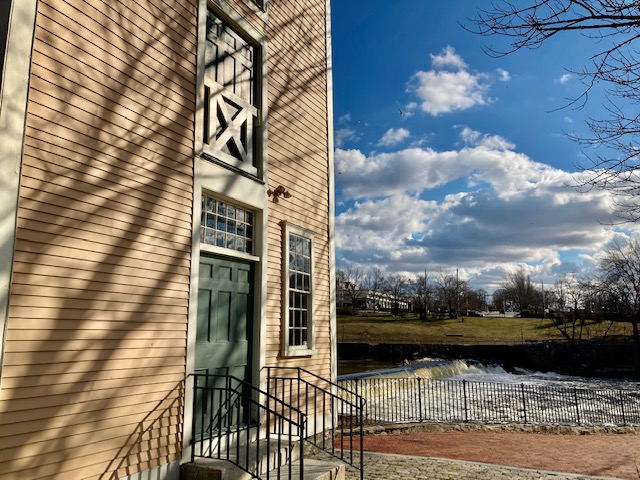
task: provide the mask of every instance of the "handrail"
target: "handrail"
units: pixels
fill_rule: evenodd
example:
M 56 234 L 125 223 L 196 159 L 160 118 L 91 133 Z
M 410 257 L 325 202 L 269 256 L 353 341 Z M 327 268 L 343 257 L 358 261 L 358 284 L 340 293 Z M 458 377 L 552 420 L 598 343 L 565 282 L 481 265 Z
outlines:
M 305 412 L 306 418 L 317 418 L 319 408 L 322 412 L 320 429 L 317 421 L 307 423 L 307 431 L 305 437 L 305 441 L 348 464 L 360 471 L 360 478 L 364 479 L 363 446 L 363 436 L 364 414 L 366 400 L 356 392 L 337 384 L 303 368 L 270 366 L 266 367 L 267 373 L 267 390 L 273 391 L 275 396 L 288 397 L 297 401 L 297 408 Z M 333 437 L 328 445 L 326 441 L 326 432 L 339 436 L 341 443 L 340 449 L 336 449 Z M 315 384 L 304 378 L 303 374 L 328 386 L 331 390 Z M 274 372 L 288 372 L 295 372 L 295 376 L 274 376 Z M 354 451 L 354 435 L 358 436 L 359 441 L 358 450 Z M 329 408 L 330 416 L 328 426 L 326 413 Z M 349 438 L 345 445 L 345 437 Z
M 192 462 L 196 457 L 223 459 L 229 461 L 254 477 L 269 479 L 271 474 L 276 478 L 281 478 L 283 447 L 281 438 L 286 437 L 288 478 L 292 478 L 291 454 L 294 448 L 294 432 L 301 442 L 306 428 L 306 415 L 300 410 L 269 393 L 233 376 L 223 375 L 191 374 L 194 378 L 194 390 L 192 432 L 191 444 L 192 448 Z M 252 429 L 256 431 L 255 446 L 257 453 L 256 458 L 253 462 L 248 449 Z M 277 451 L 273 453 L 275 465 L 271 465 L 272 450 L 271 435 L 277 435 Z M 300 470 L 300 479 L 303 479 L 304 457 L 304 450 L 300 448 L 299 456 Z M 266 462 L 262 461 L 260 456 L 262 440 L 267 441 L 261 452 L 266 453 Z M 255 398 L 261 396 L 266 400 L 266 405 Z M 205 385 L 199 385 L 200 379 L 205 379 Z M 265 439 L 260 433 L 264 427 Z M 271 472 L 273 466 L 275 471 Z

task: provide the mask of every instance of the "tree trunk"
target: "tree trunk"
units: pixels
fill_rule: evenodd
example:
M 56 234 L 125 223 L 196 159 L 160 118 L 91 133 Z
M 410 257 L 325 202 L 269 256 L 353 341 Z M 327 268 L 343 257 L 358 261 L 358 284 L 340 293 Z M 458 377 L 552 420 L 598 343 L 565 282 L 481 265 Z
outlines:
M 640 336 L 638 326 L 638 319 L 635 315 L 632 321 L 634 341 L 634 368 L 636 375 L 640 375 Z

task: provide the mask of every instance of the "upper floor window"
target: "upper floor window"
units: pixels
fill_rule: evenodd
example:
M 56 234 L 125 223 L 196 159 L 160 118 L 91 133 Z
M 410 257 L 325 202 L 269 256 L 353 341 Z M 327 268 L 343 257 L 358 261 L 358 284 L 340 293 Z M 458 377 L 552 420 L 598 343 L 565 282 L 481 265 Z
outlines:
M 207 195 L 202 195 L 201 224 L 200 241 L 205 244 L 233 250 L 244 253 L 253 254 L 254 236 L 254 213 L 233 204 L 219 200 Z
M 313 233 L 285 222 L 284 227 L 284 267 L 283 298 L 286 299 L 283 306 L 284 326 L 284 355 L 309 355 L 313 353 L 313 321 L 314 317 L 313 286 Z
M 257 145 L 257 131 L 259 115 L 256 74 L 257 70 L 257 48 L 233 29 L 226 22 L 209 10 L 207 18 L 204 85 L 205 89 L 204 120 L 204 154 L 255 176 L 258 176 Z

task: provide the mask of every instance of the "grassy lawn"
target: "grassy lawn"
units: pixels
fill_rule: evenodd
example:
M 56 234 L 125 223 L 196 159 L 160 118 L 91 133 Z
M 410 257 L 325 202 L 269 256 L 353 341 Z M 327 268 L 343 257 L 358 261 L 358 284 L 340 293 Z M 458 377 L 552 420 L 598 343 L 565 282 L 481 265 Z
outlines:
M 337 316 L 338 342 L 359 342 L 375 344 L 384 343 L 435 344 L 510 344 L 534 341 L 560 340 L 564 338 L 550 320 L 537 318 L 468 317 L 421 320 L 415 316 L 399 317 L 395 318 L 388 315 L 372 315 L 368 316 Z M 609 321 L 600 323 L 588 323 L 584 328 L 582 338 L 586 340 L 600 339 L 609 326 Z M 615 323 L 607 336 L 631 337 L 631 325 Z

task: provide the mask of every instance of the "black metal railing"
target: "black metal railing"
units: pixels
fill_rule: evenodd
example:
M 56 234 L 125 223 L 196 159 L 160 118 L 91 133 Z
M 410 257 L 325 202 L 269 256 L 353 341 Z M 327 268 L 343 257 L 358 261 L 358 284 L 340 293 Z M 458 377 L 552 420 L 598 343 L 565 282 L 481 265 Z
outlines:
M 194 374 L 194 411 L 192 427 L 192 462 L 197 458 L 210 458 L 226 460 L 234 464 L 255 478 L 292 478 L 292 458 L 298 453 L 300 472 L 298 478 L 303 479 L 304 451 L 299 445 L 304 435 L 306 418 L 304 413 L 280 399 L 233 376 Z
M 363 446 L 363 431 L 365 406 L 366 402 L 364 398 L 346 387 L 325 379 L 302 368 L 286 367 L 267 367 L 267 391 L 276 398 L 285 398 L 309 419 L 314 418 L 314 422 L 308 421 L 306 426 L 307 430 L 304 436 L 306 442 L 357 469 L 360 473 L 360 478 L 364 479 Z M 336 448 L 336 440 L 340 445 Z
M 339 381 L 340 385 L 366 399 L 362 420 L 367 424 L 440 421 L 445 422 L 516 423 L 586 425 L 640 425 L 640 392 L 636 390 L 595 389 L 557 385 L 513 384 L 449 380 L 432 380 L 413 378 L 368 377 Z

